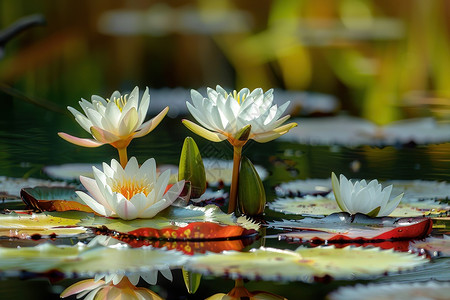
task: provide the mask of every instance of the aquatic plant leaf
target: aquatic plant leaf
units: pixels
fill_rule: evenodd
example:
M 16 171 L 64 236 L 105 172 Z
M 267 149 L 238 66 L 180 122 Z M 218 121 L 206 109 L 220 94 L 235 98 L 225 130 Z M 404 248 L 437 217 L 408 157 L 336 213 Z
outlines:
M 414 252 L 425 253 L 429 256 L 434 257 L 450 257 L 450 236 L 445 235 L 441 238 L 433 237 L 428 238 L 423 241 L 415 241 L 410 244 L 410 250 Z
M 278 197 L 300 197 L 308 195 L 320 195 L 324 196 L 332 191 L 332 186 L 331 179 L 329 178 L 327 179 L 316 179 L 296 180 L 282 183 L 275 187 L 275 191 Z
M 382 241 L 394 239 L 419 239 L 428 236 L 432 229 L 432 220 L 426 217 L 406 218 L 394 218 L 390 217 L 372 218 L 362 214 L 357 214 L 352 216 L 344 212 L 333 214 L 321 219 L 311 218 L 307 218 L 300 220 L 291 221 L 273 222 L 268 223 L 270 227 L 293 230 L 296 231 L 285 233 L 280 233 L 279 237 L 290 240 L 309 241 L 324 241 L 331 243 L 353 241 L 360 241 L 364 242 L 373 241 Z
M 186 137 L 183 145 L 180 157 L 178 175 L 178 181 L 185 180 L 191 182 L 191 197 L 198 198 L 205 192 L 206 188 L 206 176 L 202 158 L 198 147 L 193 138 L 189 137 Z
M 253 249 L 249 252 L 226 251 L 221 254 L 210 254 L 199 256 L 193 256 L 185 266 L 186 269 L 200 273 L 218 276 L 226 276 L 233 279 L 242 278 L 253 280 L 257 279 L 279 281 L 300 281 L 311 282 L 316 278 L 321 278 L 327 276 L 338 279 L 373 278 L 389 272 L 395 272 L 408 270 L 424 264 L 428 261 L 422 257 L 409 253 L 395 252 L 391 250 L 381 250 L 377 248 L 360 248 L 348 247 L 339 249 L 331 246 L 312 248 L 300 247 L 295 251 L 270 248 Z
M 433 181 L 417 180 L 390 180 L 383 183 L 384 186 L 393 185 L 392 194 L 396 195 L 397 194 L 404 193 L 403 199 L 402 201 L 414 202 L 418 200 L 437 200 L 446 199 L 450 198 L 450 183 L 444 182 Z
M 75 210 L 73 211 L 93 212 L 93 210 L 88 206 L 84 204 L 75 192 L 75 189 L 70 187 L 36 187 L 32 188 L 23 188 L 20 193 L 23 202 L 30 208 L 39 211 L 68 211 Z
M 269 208 L 273 210 L 289 214 L 307 215 L 316 216 L 324 216 L 341 211 L 338 206 L 335 200 L 327 197 L 319 196 L 310 196 L 308 195 L 302 198 L 298 197 L 290 198 L 278 198 L 273 202 L 269 203 Z M 450 206 L 445 204 L 441 204 L 438 202 L 430 200 L 423 200 L 425 201 L 405 202 L 401 202 L 395 210 L 389 215 L 392 217 L 414 217 L 435 214 L 442 214 L 447 212 L 450 210 Z
M 39 186 L 58 187 L 64 187 L 71 186 L 64 182 L 60 182 L 40 179 L 32 178 L 16 178 L 10 177 L 0 176 L 0 192 L 6 194 L 16 197 L 20 197 L 20 192 L 22 188 L 27 188 Z
M 384 126 L 378 126 L 374 123 L 366 119 L 346 116 L 336 116 L 334 117 L 308 118 L 300 118 L 294 119 L 297 123 L 303 125 L 293 129 L 287 134 L 280 137 L 280 139 L 304 144 L 321 145 L 343 145 L 347 146 L 374 145 L 378 146 L 391 145 L 405 145 L 412 142 L 416 144 L 430 144 L 450 141 L 450 125 L 446 124 L 441 124 L 432 118 L 427 118 L 407 119 L 393 122 Z
M 0 271 L 26 271 L 36 273 L 43 273 L 53 270 L 72 276 L 75 274 L 85 276 L 92 276 L 96 274 L 124 274 L 148 272 L 154 270 L 165 270 L 168 268 L 177 268 L 182 266 L 188 258 L 180 252 L 157 249 L 150 247 L 132 248 L 122 245 L 107 247 L 97 245 L 92 247 L 80 243 L 74 246 L 57 246 L 46 243 L 35 247 L 23 248 L 6 248 L 0 247 Z
M 31 213 L 27 211 L 19 211 L 8 214 L 0 214 L 0 236 L 14 237 L 23 239 L 28 238 L 35 238 L 47 236 L 63 236 L 74 235 L 86 232 L 87 229 L 79 226 L 78 225 L 81 219 L 87 217 L 89 214 L 81 212 L 59 212 L 37 213 Z
M 238 181 L 238 205 L 240 212 L 246 215 L 251 216 L 256 216 L 262 214 L 264 211 L 266 203 L 266 195 L 263 184 L 255 168 L 250 160 L 246 157 L 242 157 L 241 162 Z
M 202 275 L 198 273 L 187 271 L 183 268 L 182 267 L 182 271 L 184 282 L 186 286 L 186 288 L 189 294 L 194 294 L 197 290 L 201 282 Z
M 392 283 L 376 284 L 372 283 L 367 285 L 358 284 L 355 286 L 350 286 L 342 287 L 328 295 L 327 299 L 334 300 L 358 300 L 363 299 L 367 300 L 390 299 L 418 299 L 418 297 L 425 299 L 447 299 L 450 294 L 450 282 L 443 282 L 429 281 L 427 282 L 403 283 Z
M 208 205 L 204 207 L 198 207 L 192 205 L 184 207 L 170 207 L 151 219 L 143 219 L 127 220 L 108 218 L 93 215 L 83 220 L 78 224 L 86 227 L 107 228 L 107 230 L 122 233 L 126 233 L 135 237 L 175 239 L 184 240 L 209 239 L 217 239 L 244 236 L 255 234 L 260 227 L 245 217 L 236 218 L 232 215 L 225 214 L 216 205 Z

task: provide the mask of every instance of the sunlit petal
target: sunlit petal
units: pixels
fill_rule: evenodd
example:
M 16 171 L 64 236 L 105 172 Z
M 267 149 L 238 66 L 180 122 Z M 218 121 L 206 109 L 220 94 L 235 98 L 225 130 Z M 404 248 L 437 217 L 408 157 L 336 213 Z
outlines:
M 58 135 L 65 140 L 69 142 L 80 146 L 87 147 L 98 147 L 104 145 L 105 143 L 91 139 L 80 138 L 61 132 L 59 132 Z

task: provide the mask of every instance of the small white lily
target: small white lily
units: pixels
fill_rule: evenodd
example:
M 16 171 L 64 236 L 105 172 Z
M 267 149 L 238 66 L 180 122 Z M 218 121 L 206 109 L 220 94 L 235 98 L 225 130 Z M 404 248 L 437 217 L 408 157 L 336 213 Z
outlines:
M 144 123 L 150 101 L 149 89 L 147 87 L 140 102 L 139 101 L 139 88 L 135 87 L 127 100 L 127 95 L 122 95 L 116 90 L 108 100 L 96 95 L 93 95 L 90 102 L 84 99 L 79 102 L 84 114 L 69 106 L 68 109 L 75 117 L 75 119 L 83 129 L 92 134 L 94 139 L 79 138 L 62 132 L 57 133 L 59 136 L 67 141 L 80 146 L 89 147 L 97 147 L 105 144 L 109 144 L 118 149 L 122 167 L 127 163 L 126 149 L 133 138 L 143 137 L 153 130 L 161 121 L 167 113 L 169 108 L 167 107 L 152 119 Z
M 295 122 L 283 125 L 288 120 L 290 116 L 288 115 L 281 117 L 290 103 L 288 101 L 279 107 L 273 104 L 273 90 L 271 89 L 265 93 L 259 88 L 252 91 L 246 88 L 230 93 L 226 92 L 221 86 L 217 85 L 216 90 L 209 88 L 207 90 L 208 97 L 204 98 L 198 91 L 191 90 L 192 103 L 186 102 L 188 109 L 192 115 L 200 124 L 200 125 L 188 120 L 183 120 L 183 124 L 195 133 L 213 142 L 220 142 L 226 140 L 234 147 L 233 171 L 228 212 L 234 212 L 237 200 L 237 189 L 239 170 L 239 166 L 243 147 L 250 138 L 261 143 L 268 142 L 277 138 L 284 134 L 297 125 Z
M 184 186 L 184 180 L 176 183 L 166 192 L 170 175 L 170 170 L 167 170 L 158 176 L 156 170 L 156 163 L 153 158 L 149 159 L 139 168 L 136 158 L 132 157 L 124 169 L 116 160 L 112 159 L 111 166 L 103 162 L 103 172 L 93 166 L 94 179 L 82 176 L 80 176 L 80 181 L 91 195 L 89 195 L 81 191 L 76 192 L 81 199 L 93 210 L 99 214 L 108 217 L 118 217 L 122 219 L 129 220 L 139 218 L 151 218 L 172 204 L 177 198 L 182 191 Z
M 398 205 L 403 197 L 403 193 L 392 199 L 389 198 L 392 190 L 392 185 L 384 188 L 384 190 L 377 180 L 373 180 L 368 183 L 365 180 L 357 181 L 354 184 L 347 179 L 344 175 L 340 174 L 340 182 L 337 177 L 333 171 L 332 176 L 332 186 L 336 201 L 340 209 L 351 214 L 361 213 L 373 217 L 389 216 Z

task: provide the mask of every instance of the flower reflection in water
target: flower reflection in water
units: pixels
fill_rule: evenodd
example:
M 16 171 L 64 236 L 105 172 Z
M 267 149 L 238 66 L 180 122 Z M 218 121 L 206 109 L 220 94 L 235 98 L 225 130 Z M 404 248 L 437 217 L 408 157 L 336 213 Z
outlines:
M 117 276 L 119 277 L 113 276 L 110 281 L 104 280 L 89 279 L 81 281 L 72 285 L 63 291 L 59 297 L 64 298 L 77 294 L 77 299 L 85 297 L 84 300 L 101 299 L 153 299 L 158 300 L 162 298 L 154 292 L 149 289 L 141 287 L 136 287 L 127 276 Z M 121 279 L 116 285 L 113 280 L 121 277 Z
M 260 291 L 249 292 L 243 285 L 243 280 L 239 279 L 235 281 L 235 286 L 228 294 L 220 293 L 214 295 L 207 298 L 206 300 L 238 300 L 242 299 L 257 300 L 283 300 L 287 299 L 282 296 L 276 295 L 268 292 Z

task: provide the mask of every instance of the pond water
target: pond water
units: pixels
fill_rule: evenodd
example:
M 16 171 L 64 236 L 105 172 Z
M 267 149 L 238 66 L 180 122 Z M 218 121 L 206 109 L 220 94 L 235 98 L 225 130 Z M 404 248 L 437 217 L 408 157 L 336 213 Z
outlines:
M 288 142 L 276 141 L 265 144 L 251 143 L 247 145 L 244 152 L 254 163 L 262 166 L 268 170 L 269 176 L 264 182 L 269 202 L 276 197 L 273 188 L 280 183 L 297 179 L 316 178 L 329 178 L 332 171 L 354 178 L 376 178 L 380 180 L 397 179 L 417 179 L 437 181 L 450 181 L 450 143 L 425 146 L 405 145 L 401 147 L 365 147 L 349 148 L 341 146 L 317 146 L 301 145 Z M 84 132 L 70 116 L 54 113 L 19 102 L 8 102 L 5 109 L 0 111 L 0 176 L 47 178 L 42 171 L 43 166 L 70 163 L 90 163 L 94 164 L 116 158 L 117 154 L 113 147 L 105 146 L 94 149 L 83 148 L 68 143 L 57 137 L 57 132 L 61 131 L 78 136 L 86 136 Z M 181 147 L 185 136 L 192 136 L 197 143 L 203 156 L 230 160 L 232 156 L 232 148 L 226 143 L 214 144 L 194 135 L 183 126 L 180 118 L 172 119 L 166 117 L 160 125 L 146 137 L 133 140 L 129 148 L 129 156 L 136 156 L 140 162 L 153 156 L 159 164 L 178 164 Z M 36 278 L 24 272 L 21 278 L 0 277 L 0 299 L 59 299 L 59 294 L 68 286 L 80 280 L 72 278 L 64 279 L 55 278 L 51 281 L 47 278 Z M 321 299 L 340 286 L 369 281 L 341 281 L 325 280 L 325 282 L 306 283 L 298 282 L 291 283 L 273 282 L 245 282 L 248 290 L 263 290 L 292 299 Z M 185 289 L 180 269 L 173 271 L 174 280 L 170 282 L 160 275 L 158 284 L 150 288 L 168 299 L 203 299 L 219 292 L 226 293 L 234 287 L 234 280 L 205 276 L 196 294 L 189 296 Z M 246 245 L 244 250 L 261 246 L 272 247 L 283 249 L 296 249 L 300 244 L 263 237 Z M 436 259 L 434 266 L 428 271 L 430 276 L 443 271 L 448 273 L 449 269 L 448 259 Z M 0 237 L 0 245 L 10 247 L 18 245 L 25 246 L 34 246 L 42 241 L 19 241 Z M 266 210 L 266 220 L 286 218 L 283 214 Z M 74 244 L 78 240 L 74 238 L 49 241 L 56 244 Z M 399 278 L 392 276 L 392 280 L 409 281 L 408 277 Z M 269 228 L 265 235 L 270 235 L 278 231 Z M 390 276 L 375 280 L 382 281 L 389 281 Z M 439 233 L 448 233 L 448 227 Z M 82 241 L 88 241 L 91 237 L 84 237 Z M 144 282 L 140 281 L 142 286 L 149 286 Z M 438 234 L 437 228 L 432 234 Z M 299 217 L 289 216 L 294 219 Z

